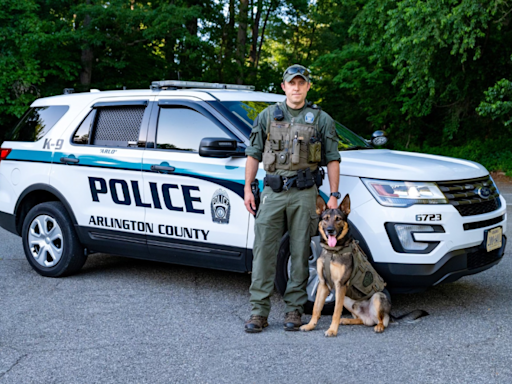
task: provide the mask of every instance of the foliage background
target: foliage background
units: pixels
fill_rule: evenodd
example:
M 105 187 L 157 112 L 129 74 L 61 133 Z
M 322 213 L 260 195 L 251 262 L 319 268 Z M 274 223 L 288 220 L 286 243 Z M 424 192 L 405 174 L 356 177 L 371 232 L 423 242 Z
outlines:
M 172 79 L 251 84 L 264 91 L 279 92 L 282 71 L 291 63 L 300 63 L 312 69 L 314 83 L 309 99 L 318 103 L 337 120 L 366 137 L 379 128 L 389 134 L 391 148 L 441 154 L 479 161 L 490 170 L 502 170 L 512 174 L 512 25 L 512 2 L 501 0 L 345 0 L 147 0 L 0 0 L 0 141 L 7 130 L 11 129 L 30 103 L 38 97 L 61 94 L 64 88 L 72 87 L 79 91 L 131 88 L 147 88 L 153 80 Z

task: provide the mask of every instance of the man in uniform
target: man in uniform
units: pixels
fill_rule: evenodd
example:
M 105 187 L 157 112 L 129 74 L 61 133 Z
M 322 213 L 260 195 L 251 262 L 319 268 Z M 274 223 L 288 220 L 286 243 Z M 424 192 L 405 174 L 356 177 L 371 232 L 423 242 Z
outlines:
M 246 150 L 245 196 L 244 201 L 248 211 L 256 215 L 253 254 L 252 283 L 250 287 L 251 316 L 245 324 L 245 332 L 260 332 L 268 325 L 267 320 L 270 309 L 270 296 L 273 290 L 279 244 L 286 227 L 290 235 L 291 270 L 284 297 L 286 303 L 284 326 L 285 331 L 297 331 L 302 324 L 301 318 L 307 298 L 306 288 L 309 274 L 308 263 L 311 236 L 316 232 L 318 217 L 316 213 L 316 199 L 323 174 L 319 168 L 321 162 L 327 165 L 331 195 L 327 204 L 328 208 L 337 208 L 340 195 L 338 191 L 340 158 L 336 133 L 333 119 L 318 107 L 307 102 L 306 97 L 310 87 L 310 73 L 305 67 L 295 64 L 285 70 L 281 86 L 286 95 L 286 101 L 271 106 L 262 111 L 255 120 L 250 138 L 250 145 Z M 261 203 L 257 212 L 251 186 L 256 176 L 260 161 L 263 161 L 266 176 L 264 182 L 265 186 L 260 199 Z

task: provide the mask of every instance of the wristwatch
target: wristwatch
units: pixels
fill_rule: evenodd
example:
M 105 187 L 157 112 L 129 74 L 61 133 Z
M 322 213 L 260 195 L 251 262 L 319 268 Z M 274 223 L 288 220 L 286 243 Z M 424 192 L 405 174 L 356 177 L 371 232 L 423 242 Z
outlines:
M 339 192 L 331 192 L 330 196 L 334 196 L 336 199 L 340 199 L 341 197 L 341 193 Z

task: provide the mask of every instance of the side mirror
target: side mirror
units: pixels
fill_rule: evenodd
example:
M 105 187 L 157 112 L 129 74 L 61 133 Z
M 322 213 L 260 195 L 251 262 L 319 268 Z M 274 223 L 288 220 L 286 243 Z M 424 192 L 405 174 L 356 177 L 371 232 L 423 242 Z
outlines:
M 243 148 L 239 148 L 237 140 L 224 138 L 203 138 L 200 143 L 199 150 L 199 155 L 203 157 L 225 158 L 234 156 L 239 157 L 245 156 L 245 152 Z
M 388 140 L 386 136 L 386 135 L 385 131 L 380 130 L 376 130 L 372 135 L 371 142 L 374 145 L 378 146 L 382 146 L 386 144 Z

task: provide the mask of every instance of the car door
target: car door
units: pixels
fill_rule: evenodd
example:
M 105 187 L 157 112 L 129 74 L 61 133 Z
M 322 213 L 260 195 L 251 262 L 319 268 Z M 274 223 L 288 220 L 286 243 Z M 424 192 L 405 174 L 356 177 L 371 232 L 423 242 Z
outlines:
M 78 225 L 77 231 L 83 244 L 93 250 L 120 254 L 142 258 L 147 258 L 145 211 L 141 167 L 151 108 L 148 107 L 150 98 L 133 98 L 102 99 L 92 105 L 84 112 L 78 125 L 66 131 L 65 136 L 59 141 L 60 147 L 55 153 L 50 182 L 63 196 L 75 216 Z
M 151 231 L 148 235 L 149 252 L 171 262 L 225 270 L 246 271 L 245 259 L 249 214 L 244 206 L 243 197 L 245 158 L 223 158 L 201 157 L 198 152 L 200 141 L 206 137 L 238 139 L 215 115 L 215 111 L 202 101 L 167 99 L 156 102 L 152 115 L 146 149 L 143 158 L 144 196 L 151 196 L 151 206 L 147 208 L 146 222 Z

